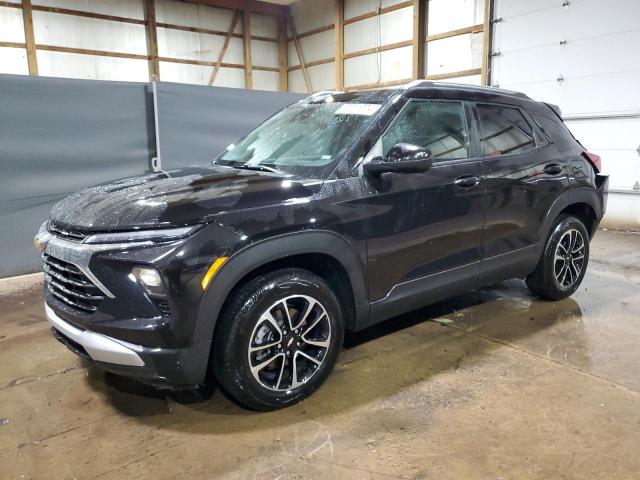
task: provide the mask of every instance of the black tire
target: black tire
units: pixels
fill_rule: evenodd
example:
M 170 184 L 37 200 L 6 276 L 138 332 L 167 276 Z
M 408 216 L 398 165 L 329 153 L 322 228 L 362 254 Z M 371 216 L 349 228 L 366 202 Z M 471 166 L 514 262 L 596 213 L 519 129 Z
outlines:
M 556 221 L 547 240 L 541 257 L 536 268 L 526 279 L 527 286 L 535 295 L 548 300 L 558 300 L 568 297 L 574 293 L 581 284 L 587 269 L 589 257 L 589 235 L 584 225 L 578 218 L 563 214 Z M 581 239 L 583 247 L 579 249 Z
M 288 268 L 269 273 L 254 279 L 242 286 L 233 293 L 221 316 L 214 340 L 213 359 L 213 370 L 219 385 L 226 394 L 245 407 L 261 411 L 275 410 L 300 402 L 316 390 L 328 376 L 334 365 L 342 345 L 344 334 L 343 314 L 336 296 L 324 280 L 311 272 L 302 269 Z M 266 363 L 269 358 L 275 359 L 256 373 L 251 372 Z M 312 346 L 308 342 L 327 343 L 326 347 Z M 287 329 L 288 324 L 301 327 L 292 331 Z M 260 346 L 275 343 L 279 344 L 268 348 Z M 269 321 L 267 311 L 276 322 Z M 250 352 L 250 348 L 256 348 L 257 352 Z M 291 319 L 284 317 L 288 311 Z

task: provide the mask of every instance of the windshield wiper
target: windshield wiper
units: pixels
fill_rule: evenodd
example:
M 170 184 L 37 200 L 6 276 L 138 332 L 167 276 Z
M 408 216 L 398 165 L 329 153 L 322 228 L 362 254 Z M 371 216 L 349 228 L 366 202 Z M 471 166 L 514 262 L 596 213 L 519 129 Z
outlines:
M 243 164 L 238 165 L 229 165 L 234 168 L 248 170 L 263 171 L 267 172 L 280 174 L 284 175 L 288 175 L 288 173 L 278 169 L 267 165 L 261 164 L 253 165 Z

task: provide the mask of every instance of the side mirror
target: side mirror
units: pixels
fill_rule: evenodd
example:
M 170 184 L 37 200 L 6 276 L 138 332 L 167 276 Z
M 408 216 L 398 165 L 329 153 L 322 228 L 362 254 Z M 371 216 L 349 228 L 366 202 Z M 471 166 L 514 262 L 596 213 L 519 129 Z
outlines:
M 364 171 L 368 174 L 377 177 L 384 173 L 421 173 L 430 169 L 433 162 L 431 151 L 416 145 L 405 143 L 398 143 L 390 149 L 385 158 L 379 157 L 374 158 L 363 166 Z

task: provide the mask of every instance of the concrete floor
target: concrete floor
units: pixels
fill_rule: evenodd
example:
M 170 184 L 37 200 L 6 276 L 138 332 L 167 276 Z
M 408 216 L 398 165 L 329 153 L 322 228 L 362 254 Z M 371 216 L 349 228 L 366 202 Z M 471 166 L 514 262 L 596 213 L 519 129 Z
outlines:
M 163 395 L 136 384 L 82 366 L 80 361 L 51 337 L 43 316 L 40 275 L 0 281 L 0 478 L 71 478 L 131 479 L 208 478 L 457 479 L 640 478 L 640 234 L 599 232 L 592 246 L 592 259 L 585 281 L 573 298 L 554 303 L 532 299 L 521 281 L 511 281 L 448 301 L 392 320 L 372 330 L 350 336 L 335 371 L 314 397 L 292 408 L 272 413 L 254 413 L 240 409 L 218 392 L 205 402 L 195 403 L 181 397 Z

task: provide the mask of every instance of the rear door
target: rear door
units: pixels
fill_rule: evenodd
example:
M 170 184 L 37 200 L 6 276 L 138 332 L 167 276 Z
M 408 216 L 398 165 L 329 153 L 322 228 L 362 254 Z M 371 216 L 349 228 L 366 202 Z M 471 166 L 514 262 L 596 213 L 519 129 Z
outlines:
M 548 140 L 525 111 L 515 106 L 489 103 L 476 103 L 476 114 L 480 153 L 487 169 L 486 190 L 486 213 L 483 237 L 483 264 L 481 270 L 481 281 L 485 283 L 525 273 L 537 259 L 537 244 L 541 227 L 553 202 L 568 186 L 567 165 L 561 159 L 553 144 Z

